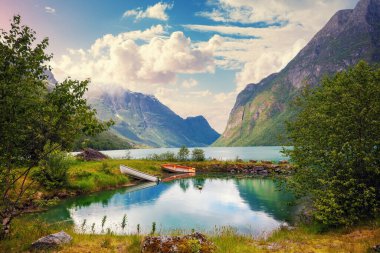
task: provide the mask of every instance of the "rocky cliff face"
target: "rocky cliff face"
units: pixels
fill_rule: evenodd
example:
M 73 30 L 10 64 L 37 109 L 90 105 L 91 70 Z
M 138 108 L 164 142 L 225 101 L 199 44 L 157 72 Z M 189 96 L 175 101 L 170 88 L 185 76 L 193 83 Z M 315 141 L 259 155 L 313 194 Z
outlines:
M 322 30 L 317 33 L 314 37 L 282 71 L 266 78 L 257 84 L 249 84 L 238 96 L 234 107 L 231 112 L 225 132 L 213 145 L 218 146 L 281 145 L 285 131 L 284 122 L 292 118 L 294 113 L 288 104 L 305 84 L 318 85 L 323 75 L 330 75 L 336 72 L 344 70 L 362 60 L 372 63 L 380 62 L 380 0 L 361 0 L 353 10 L 340 10 L 333 16 Z
M 183 119 L 164 105 L 153 96 L 127 91 L 120 91 L 113 94 L 105 93 L 99 96 L 89 98 L 89 102 L 94 106 L 98 113 L 99 118 L 105 120 L 112 118 L 117 123 L 111 128 L 114 132 L 137 143 L 155 147 L 178 147 L 184 145 L 191 147 L 198 146 L 207 146 L 214 142 L 219 136 L 217 132 L 211 128 L 207 121 L 203 116 L 193 117 Z

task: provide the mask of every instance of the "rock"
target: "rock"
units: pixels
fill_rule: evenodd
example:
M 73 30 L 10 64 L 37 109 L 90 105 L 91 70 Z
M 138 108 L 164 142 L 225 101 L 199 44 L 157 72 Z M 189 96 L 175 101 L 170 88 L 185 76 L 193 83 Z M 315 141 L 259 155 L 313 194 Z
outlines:
M 277 243 L 273 242 L 275 243 L 272 243 L 268 244 L 267 249 L 271 251 L 277 251 L 281 249 L 282 248 L 281 244 Z
M 281 164 L 288 164 L 290 163 L 286 160 L 282 160 L 278 163 Z
M 380 252 L 380 244 L 373 246 L 372 248 L 374 252 Z
M 250 163 L 257 163 L 257 160 L 249 160 Z
M 85 149 L 79 154 L 76 156 L 86 161 L 97 161 L 107 159 L 108 157 L 100 152 L 96 150 L 90 148 L 86 148 L 88 149 Z
M 195 233 L 188 235 L 180 237 L 181 236 L 146 236 L 142 244 L 142 253 L 167 253 L 188 252 L 192 252 L 209 253 L 215 251 L 215 247 L 213 243 L 208 240 L 203 234 L 199 233 Z
M 262 170 L 257 172 L 261 175 L 268 175 L 268 171 L 266 170 Z
M 271 164 L 274 162 L 267 160 L 262 160 L 261 163 L 264 164 Z
M 72 238 L 72 237 L 63 231 L 43 237 L 32 243 L 31 248 L 33 250 L 42 250 L 55 248 L 63 244 L 65 244 L 71 242 Z
M 274 171 L 277 173 L 281 173 L 283 171 L 279 168 L 276 168 Z
M 258 166 L 254 168 L 257 170 L 255 171 L 259 172 L 265 170 L 265 168 L 261 166 Z

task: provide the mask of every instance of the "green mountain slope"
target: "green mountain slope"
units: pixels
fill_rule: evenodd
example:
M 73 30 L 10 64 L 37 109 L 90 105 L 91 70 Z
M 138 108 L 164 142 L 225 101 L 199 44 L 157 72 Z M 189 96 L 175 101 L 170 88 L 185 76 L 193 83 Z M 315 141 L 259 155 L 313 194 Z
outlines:
M 112 118 L 116 123 L 111 130 L 118 135 L 128 139 L 137 144 L 155 147 L 178 147 L 185 145 L 189 147 L 202 146 L 207 146 L 213 143 L 220 135 L 211 127 L 203 116 L 191 117 L 184 119 L 176 114 L 153 96 L 147 95 L 141 93 L 119 90 L 118 92 L 110 93 L 103 93 L 96 97 L 89 98 L 90 104 L 97 110 L 98 116 L 101 120 L 108 120 Z
M 360 0 L 354 10 L 341 10 L 334 15 L 322 30 L 318 32 L 300 53 L 279 73 L 273 74 L 256 84 L 249 84 L 238 96 L 234 107 L 231 112 L 227 126 L 223 134 L 213 145 L 218 146 L 240 146 L 263 145 L 281 145 L 285 139 L 285 121 L 292 119 L 295 113 L 290 107 L 290 102 L 305 84 L 317 85 L 323 76 L 344 70 L 362 60 L 372 63 L 380 63 L 380 0 Z
M 90 137 L 84 136 L 76 140 L 73 150 L 75 151 L 79 151 L 84 148 L 90 148 L 98 150 L 110 150 L 129 149 L 133 147 L 130 141 L 115 134 L 110 131 L 108 131 L 99 134 L 93 137 Z

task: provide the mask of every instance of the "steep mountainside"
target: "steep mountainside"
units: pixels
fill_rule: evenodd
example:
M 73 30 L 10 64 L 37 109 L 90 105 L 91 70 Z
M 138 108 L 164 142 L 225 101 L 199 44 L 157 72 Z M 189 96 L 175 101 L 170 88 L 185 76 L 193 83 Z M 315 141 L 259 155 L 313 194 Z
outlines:
M 198 146 L 207 146 L 213 143 L 219 136 L 217 132 L 211 128 L 207 121 L 203 116 L 191 117 L 184 119 L 177 115 L 153 96 L 127 91 L 120 91 L 112 94 L 106 93 L 89 99 L 90 104 L 97 110 L 99 118 L 105 120 L 112 118 L 116 123 L 112 128 L 113 132 L 119 135 L 127 138 L 137 143 L 155 147 L 178 147 L 184 145 L 191 147 Z
M 324 75 L 330 75 L 336 72 L 344 70 L 362 60 L 372 63 L 380 62 L 380 0 L 360 0 L 355 9 L 338 11 L 330 20 L 322 30 L 318 32 L 306 46 L 281 72 L 269 76 L 257 84 L 250 84 L 238 95 L 235 105 L 232 110 L 225 132 L 213 145 L 218 146 L 278 145 L 282 143 L 281 138 L 285 132 L 284 122 L 292 118 L 294 113 L 288 104 L 305 84 L 317 85 Z

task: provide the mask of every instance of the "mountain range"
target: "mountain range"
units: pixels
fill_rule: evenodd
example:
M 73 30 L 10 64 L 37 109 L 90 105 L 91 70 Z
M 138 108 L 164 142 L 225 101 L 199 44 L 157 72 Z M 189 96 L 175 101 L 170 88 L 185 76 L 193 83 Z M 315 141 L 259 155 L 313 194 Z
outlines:
M 134 143 L 145 146 L 156 147 L 178 147 L 184 145 L 190 147 L 199 147 L 208 146 L 214 142 L 220 135 L 212 128 L 203 116 L 191 117 L 183 119 L 153 96 L 121 89 L 115 92 L 104 92 L 96 96 L 89 97 L 88 101 L 97 112 L 99 119 L 104 120 L 114 119 L 115 125 L 111 127 L 111 131 L 118 136 L 129 140 Z
M 238 95 L 236 102 L 230 114 L 226 129 L 222 135 L 213 145 L 218 146 L 232 146 L 277 145 L 283 144 L 286 140 L 284 136 L 285 130 L 285 122 L 292 119 L 296 114 L 290 106 L 291 102 L 305 85 L 317 86 L 323 77 L 346 69 L 362 60 L 372 63 L 380 63 L 380 0 L 360 0 L 354 9 L 350 9 L 338 11 L 328 22 L 296 56 L 284 69 L 267 77 L 258 83 L 248 84 L 244 90 Z

